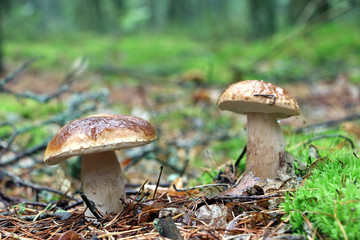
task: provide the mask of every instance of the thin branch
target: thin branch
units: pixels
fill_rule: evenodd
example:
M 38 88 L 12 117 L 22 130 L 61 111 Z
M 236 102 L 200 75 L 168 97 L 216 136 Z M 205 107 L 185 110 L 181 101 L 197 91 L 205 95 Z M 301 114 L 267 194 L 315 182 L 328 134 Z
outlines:
M 93 215 L 98 220 L 102 220 L 102 218 L 99 214 L 96 207 L 94 202 L 87 198 L 87 196 L 82 192 L 80 192 L 80 195 L 83 200 L 83 201 L 87 207 Z
M 343 122 L 356 120 L 359 119 L 360 119 L 360 114 L 353 114 L 339 119 L 327 121 L 326 122 L 318 123 L 303 127 L 299 128 L 295 130 L 295 133 L 300 134 L 298 133 L 303 133 L 308 132 L 311 130 L 326 128 L 336 126 Z
M 0 124 L 0 128 L 6 126 L 10 126 L 12 128 L 12 132 L 8 141 L 7 142 L 6 146 L 4 146 L 0 153 L 0 162 L 3 156 L 9 149 L 11 145 L 15 139 L 16 135 L 17 135 L 17 131 L 15 126 L 14 124 L 9 122 L 5 122 Z
M 61 126 L 70 121 L 76 118 L 78 118 L 91 111 L 95 110 L 97 107 L 97 102 L 107 102 L 108 91 L 100 91 L 96 93 L 79 94 L 75 96 L 69 100 L 68 108 L 62 112 L 50 118 L 39 123 L 33 124 L 29 126 L 18 128 L 13 127 L 15 130 L 8 136 L 1 136 L 4 137 L 8 137 L 10 138 L 6 146 L 6 151 L 10 150 L 13 139 L 18 136 L 29 131 L 52 124 L 57 124 Z M 10 158 L 5 162 L 0 162 L 1 167 L 7 166 L 15 163 L 24 157 L 29 156 L 45 149 L 50 139 L 50 137 L 43 142 L 31 148 L 27 149 L 22 152 L 15 152 L 15 156 Z M 0 154 L 0 161 L 1 161 L 5 151 L 4 148 Z M 4 123 L 1 125 L 11 125 L 11 123 Z
M 36 57 L 29 60 L 24 63 L 14 71 L 1 80 L 0 85 L 0 92 L 4 90 L 5 85 L 12 80 L 19 74 L 23 71 L 31 64 L 35 61 L 43 57 Z
M 6 160 L 6 162 L 0 162 L 0 167 L 3 167 L 15 164 L 18 161 L 23 158 L 27 156 L 29 156 L 45 149 L 50 139 L 47 139 L 47 140 L 40 144 L 28 149 L 24 150 L 23 152 L 17 153 L 12 157 Z M 0 160 L 2 160 L 2 155 L 0 155 Z
M 62 209 L 67 210 L 74 208 L 83 204 L 83 200 L 79 200 L 74 203 L 64 207 L 64 208 Z
M 245 154 L 247 149 L 247 145 L 246 144 L 238 158 L 237 159 L 235 163 L 235 168 L 238 168 L 242 159 L 243 158 Z
M 1 191 L 0 192 L 0 201 L 4 202 L 7 205 L 13 203 L 21 202 L 24 199 L 7 196 L 6 194 Z
M 8 172 L 4 170 L 0 170 L 0 176 L 6 176 L 10 178 L 14 184 L 19 185 L 24 187 L 28 187 L 36 191 L 37 192 L 45 191 L 57 194 L 63 196 L 64 196 L 69 199 L 77 201 L 73 196 L 66 195 L 65 196 L 63 192 L 53 189 L 47 187 L 43 187 L 32 184 L 33 183 L 26 182 L 19 177 Z
M 303 144 L 306 145 L 316 140 L 327 138 L 342 138 L 349 142 L 349 145 L 350 143 L 352 149 L 354 150 L 355 148 L 355 146 L 353 142 L 349 137 L 339 134 L 330 134 L 326 135 L 322 135 L 316 136 L 308 140 Z
M 157 182 L 153 195 L 153 197 L 154 199 L 156 194 L 160 181 L 163 170 L 163 166 L 161 166 L 160 169 L 160 171 Z
M 13 91 L 9 89 L 3 89 L 3 92 L 9 94 L 15 95 L 18 98 L 25 98 L 32 99 L 41 103 L 46 103 L 50 100 L 58 97 L 69 90 L 70 86 L 66 85 L 64 85 L 60 87 L 59 88 L 55 93 L 49 95 L 45 94 L 37 94 L 29 91 L 22 93 L 18 93 Z
M 18 98 L 25 98 L 32 99 L 41 103 L 46 103 L 52 99 L 57 98 L 70 89 L 70 85 L 75 81 L 75 77 L 85 70 L 87 62 L 83 59 L 77 64 L 71 70 L 65 77 L 61 86 L 54 93 L 50 94 L 37 94 L 29 91 L 22 93 L 18 93 L 11 90 L 5 88 L 5 84 L 12 80 L 15 76 L 21 72 L 30 64 L 36 60 L 40 58 L 38 57 L 26 62 L 16 70 L 5 78 L 0 82 L 0 91 L 5 93 L 14 95 Z
M 228 184 L 220 183 L 214 183 L 216 184 L 211 184 L 201 185 L 193 187 L 178 189 L 176 187 L 174 183 L 173 186 L 173 187 L 176 192 L 183 192 L 193 190 L 205 188 L 215 188 L 219 190 L 220 191 L 219 187 L 224 187 L 226 189 L 230 187 L 232 185 Z
M 288 47 L 290 44 L 291 46 L 292 41 L 302 36 L 306 36 L 313 32 L 322 26 L 350 11 L 354 9 L 353 6 L 346 6 L 348 7 L 341 10 L 335 11 L 334 12 L 333 8 L 324 13 L 324 14 L 328 14 L 330 13 L 331 15 L 327 20 L 323 20 L 321 16 L 308 23 L 302 27 L 297 29 L 293 32 L 287 36 L 282 41 L 277 44 L 274 45 L 258 59 L 262 60 L 261 61 L 272 58 L 274 56 L 279 54 L 279 52 L 286 50 L 286 43 Z
M 251 196 L 239 195 L 219 195 L 213 198 L 217 200 L 218 199 L 225 200 L 223 199 L 240 200 L 244 201 L 253 200 L 260 200 L 275 197 L 277 197 L 281 194 L 279 193 L 273 193 L 275 194 L 265 195 L 255 195 Z

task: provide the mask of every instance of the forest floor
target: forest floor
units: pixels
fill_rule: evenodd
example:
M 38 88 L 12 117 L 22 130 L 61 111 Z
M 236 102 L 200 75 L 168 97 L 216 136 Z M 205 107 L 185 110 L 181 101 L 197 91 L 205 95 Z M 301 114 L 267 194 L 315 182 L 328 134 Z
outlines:
M 128 196 L 124 210 L 115 216 L 104 215 L 96 221 L 85 220 L 83 203 L 78 194 L 80 186 L 79 180 L 70 176 L 70 167 L 65 165 L 49 170 L 42 162 L 42 151 L 18 159 L 15 163 L 4 165 L 1 174 L 1 210 L 0 219 L 1 239 L 153 239 L 165 237 L 176 239 L 304 239 L 305 235 L 293 235 L 286 212 L 278 206 L 284 199 L 285 192 L 294 192 L 301 183 L 300 175 L 287 176 L 273 181 L 261 181 L 250 174 L 242 174 L 233 165 L 246 143 L 245 118 L 232 113 L 220 112 L 216 105 L 217 97 L 226 86 L 207 86 L 196 73 L 182 75 L 175 82 L 151 84 L 145 78 L 139 84 L 107 83 L 108 101 L 103 105 L 99 104 L 94 112 L 109 112 L 130 114 L 150 119 L 158 132 L 158 140 L 153 147 L 118 153 L 128 183 Z M 291 92 L 302 108 L 302 115 L 284 120 L 282 124 L 288 143 L 290 152 L 301 161 L 307 161 L 308 155 L 307 141 L 335 127 L 338 135 L 344 134 L 353 138 L 357 147 L 360 137 L 360 126 L 352 120 L 359 118 L 353 114 L 359 112 L 360 88 L 348 81 L 346 75 L 338 75 L 333 79 L 311 84 L 295 83 L 282 86 Z M 14 92 L 30 91 L 39 94 L 51 94 L 61 87 L 64 77 L 60 74 L 51 72 L 45 74 L 28 71 L 7 85 Z M 101 75 L 92 74 L 86 81 L 75 81 L 68 90 L 56 100 L 65 106 L 73 95 L 98 88 L 102 79 Z M 319 150 L 344 148 L 348 144 L 341 139 L 337 142 L 331 141 L 329 146 L 318 145 Z M 19 112 L 15 119 L 25 122 L 34 121 L 33 116 L 24 119 Z M 52 133 L 60 126 L 50 125 Z M 315 228 L 308 237 L 318 235 Z M 11 157 L 13 153 L 9 151 L 4 157 Z M 18 140 L 18 146 L 24 145 L 23 140 Z M 25 108 L 28 102 L 21 100 Z M 15 116 L 7 116 L 7 122 Z M 17 151 L 15 144 L 11 150 Z M 61 112 L 66 107 L 59 107 Z M 233 138 L 241 138 L 234 142 Z M 244 165 L 244 158 L 240 166 Z

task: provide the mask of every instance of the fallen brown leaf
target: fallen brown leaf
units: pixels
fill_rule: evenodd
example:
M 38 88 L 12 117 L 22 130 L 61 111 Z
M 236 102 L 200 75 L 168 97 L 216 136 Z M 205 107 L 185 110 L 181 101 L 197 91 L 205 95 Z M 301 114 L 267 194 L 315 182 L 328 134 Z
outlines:
M 80 234 L 77 233 L 73 231 L 68 231 L 64 233 L 64 235 L 63 233 L 59 239 L 60 240 L 81 240 L 83 239 Z

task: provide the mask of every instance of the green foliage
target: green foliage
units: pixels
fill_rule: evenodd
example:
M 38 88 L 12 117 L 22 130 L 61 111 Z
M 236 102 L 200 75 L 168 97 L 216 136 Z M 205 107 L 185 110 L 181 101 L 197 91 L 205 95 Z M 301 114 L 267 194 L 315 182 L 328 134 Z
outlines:
M 360 51 L 359 36 L 356 25 L 332 23 L 324 26 L 309 35 L 289 38 L 293 31 L 281 32 L 266 40 L 250 42 L 234 37 L 210 39 L 200 39 L 180 31 L 168 33 L 145 33 L 123 37 L 107 35 L 98 35 L 87 33 L 48 36 L 34 41 L 14 37 L 11 41 L 5 41 L 5 57 L 13 61 L 19 61 L 41 55 L 45 57 L 46 61 L 38 61 L 34 67 L 38 68 L 57 69 L 62 66 L 67 67 L 75 59 L 81 56 L 87 57 L 90 61 L 90 69 L 96 70 L 111 66 L 139 71 L 146 75 L 165 76 L 179 75 L 190 69 L 198 69 L 204 72 L 208 83 L 225 84 L 233 80 L 232 66 L 236 68 L 243 73 L 243 79 L 250 79 L 258 78 L 270 81 L 281 82 L 292 80 L 300 80 L 307 76 L 314 78 L 319 78 L 348 71 L 351 81 L 360 82 L 359 72 L 355 68 L 360 64 L 359 55 Z
M 25 213 L 26 211 L 25 203 L 20 203 L 16 205 L 13 205 L 13 209 L 16 211 L 17 215 L 21 215 Z
M 0 119 L 5 119 L 9 117 L 5 115 L 13 114 L 18 115 L 17 117 L 19 117 L 27 119 L 31 119 L 35 120 L 53 114 L 59 113 L 62 109 L 62 105 L 54 103 L 43 104 L 31 99 L 18 99 L 14 96 L 5 94 L 0 94 L 2 100 L 2 104 L 0 106 Z
M 39 198 L 43 201 L 47 203 L 49 203 L 48 204 L 45 209 L 46 210 L 50 210 L 54 208 L 55 207 L 54 202 L 56 202 L 60 200 L 61 198 L 62 197 L 57 194 L 56 194 L 46 191 L 40 191 L 39 194 Z
M 6 121 L 14 123 L 18 131 L 27 127 L 27 121 L 34 121 L 39 123 L 42 119 L 46 119 L 46 118 L 59 113 L 63 109 L 63 105 L 52 102 L 45 104 L 40 103 L 36 101 L 29 99 L 18 99 L 14 96 L 11 95 L 1 94 L 2 103 L 0 106 L 0 119 L 6 119 Z M 22 147 L 31 147 L 41 143 L 47 138 L 49 133 L 49 129 L 40 125 L 39 127 L 34 128 L 21 135 L 22 137 L 15 140 L 18 145 Z M 13 130 L 9 125 L 5 125 L 0 128 L 0 138 L 8 138 Z
M 282 204 L 282 208 L 287 212 L 290 217 L 290 222 L 294 231 L 300 233 L 305 233 L 304 224 L 304 216 L 307 217 L 314 228 L 316 227 L 323 236 L 327 236 L 333 239 L 341 239 L 344 237 L 340 227 L 343 227 L 349 239 L 356 239 L 360 233 L 360 190 L 360 178 L 359 174 L 360 169 L 359 160 L 351 152 L 345 151 L 338 151 L 336 152 L 328 152 L 329 159 L 325 161 L 318 167 L 312 171 L 310 176 L 304 182 L 303 186 L 294 193 L 287 194 L 285 202 Z
M 190 186 L 195 186 L 199 185 L 210 184 L 214 183 L 214 179 L 219 172 L 219 170 L 217 169 L 215 169 L 210 172 L 205 171 L 198 179 L 191 179 L 189 185 Z
M 221 152 L 226 153 L 226 155 L 232 159 L 236 160 L 242 151 L 246 144 L 246 136 L 238 136 L 240 137 L 235 137 L 235 138 L 224 141 L 219 141 L 213 144 L 213 149 L 215 153 L 219 153 Z
M 33 128 L 35 129 L 31 129 L 28 133 L 24 134 L 22 138 L 18 138 L 17 141 L 18 141 L 20 146 L 28 147 L 32 147 L 37 145 L 43 142 L 47 139 L 49 138 L 49 132 L 52 132 L 48 129 L 50 128 Z

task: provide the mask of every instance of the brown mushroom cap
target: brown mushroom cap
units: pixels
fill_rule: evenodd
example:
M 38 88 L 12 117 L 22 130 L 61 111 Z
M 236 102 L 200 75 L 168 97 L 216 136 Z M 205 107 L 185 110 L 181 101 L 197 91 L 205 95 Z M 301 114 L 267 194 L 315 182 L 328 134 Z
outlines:
M 277 118 L 286 118 L 291 116 L 300 114 L 300 110 L 298 104 L 288 91 L 285 90 L 270 83 L 260 80 L 246 80 L 230 85 L 220 96 L 217 103 L 220 109 L 232 111 L 238 113 L 245 114 L 248 112 L 275 113 Z
M 106 114 L 94 115 L 88 117 L 75 120 L 62 127 L 54 136 L 49 143 L 44 155 L 44 162 L 49 165 L 54 165 L 72 156 L 102 152 L 134 147 L 144 145 L 150 143 L 156 139 L 156 132 L 149 122 L 140 118 L 126 115 Z

